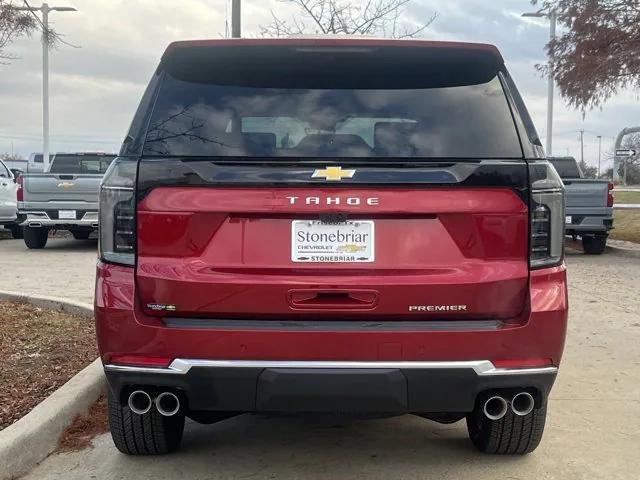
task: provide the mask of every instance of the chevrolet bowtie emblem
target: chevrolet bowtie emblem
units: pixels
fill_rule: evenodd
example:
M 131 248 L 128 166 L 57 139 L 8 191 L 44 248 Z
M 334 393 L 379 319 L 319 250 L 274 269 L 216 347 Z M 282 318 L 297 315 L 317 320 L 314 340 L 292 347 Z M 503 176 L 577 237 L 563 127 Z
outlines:
M 327 167 L 321 170 L 315 170 L 311 178 L 323 178 L 329 181 L 339 181 L 345 178 L 351 178 L 355 175 L 356 171 L 355 169 L 344 170 L 340 166 L 336 167 Z
M 73 187 L 75 183 L 71 182 L 60 182 L 57 186 L 60 188 L 68 189 Z

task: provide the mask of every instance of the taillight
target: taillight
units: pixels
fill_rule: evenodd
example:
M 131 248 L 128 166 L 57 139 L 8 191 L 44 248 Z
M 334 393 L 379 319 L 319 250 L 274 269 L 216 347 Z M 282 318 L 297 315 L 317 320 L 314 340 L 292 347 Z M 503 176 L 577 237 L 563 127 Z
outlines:
M 564 187 L 562 181 L 551 164 L 545 161 L 537 161 L 530 164 L 529 169 L 531 188 L 530 221 L 530 265 L 532 269 L 551 267 L 559 264 L 563 261 L 565 212 L 564 205 Z
M 24 189 L 23 191 L 24 180 L 22 175 L 21 175 L 16 178 L 17 187 L 17 201 L 22 202 L 20 201 L 24 201 Z
M 99 216 L 100 232 L 99 253 L 101 259 L 107 262 L 130 266 L 135 265 L 136 233 L 135 210 L 135 189 L 137 162 L 124 158 L 116 158 L 106 172 L 101 185 L 100 194 L 100 212 Z
M 609 207 L 613 207 L 614 205 L 614 195 L 613 191 L 615 186 L 614 183 L 610 182 L 608 184 L 608 189 L 607 206 Z

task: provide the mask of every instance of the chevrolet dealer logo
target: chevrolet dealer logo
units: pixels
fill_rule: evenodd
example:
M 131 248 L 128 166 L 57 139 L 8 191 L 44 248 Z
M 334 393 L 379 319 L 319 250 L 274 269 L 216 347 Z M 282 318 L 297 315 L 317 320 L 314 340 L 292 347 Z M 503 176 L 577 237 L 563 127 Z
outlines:
M 339 167 L 327 167 L 322 170 L 315 170 L 311 178 L 323 178 L 329 181 L 339 181 L 345 178 L 351 178 L 355 175 L 356 171 L 355 169 L 346 170 L 342 170 L 342 167 L 338 166 Z

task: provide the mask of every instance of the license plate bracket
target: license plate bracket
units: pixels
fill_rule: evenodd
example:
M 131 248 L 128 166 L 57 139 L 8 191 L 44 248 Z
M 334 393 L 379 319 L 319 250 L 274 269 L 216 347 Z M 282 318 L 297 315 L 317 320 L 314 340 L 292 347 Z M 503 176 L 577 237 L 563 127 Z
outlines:
M 298 263 L 370 263 L 375 261 L 375 226 L 373 221 L 367 220 L 351 220 L 343 222 L 330 223 L 319 220 L 293 220 L 292 225 L 292 240 L 291 261 Z
M 77 214 L 76 210 L 59 210 L 58 213 L 58 218 L 62 220 L 76 220 L 77 218 Z

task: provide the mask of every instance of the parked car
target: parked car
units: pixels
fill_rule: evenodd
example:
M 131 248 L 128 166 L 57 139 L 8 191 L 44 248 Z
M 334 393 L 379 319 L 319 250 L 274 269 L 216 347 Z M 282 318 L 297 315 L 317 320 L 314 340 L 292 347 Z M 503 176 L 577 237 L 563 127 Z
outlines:
M 99 186 L 104 174 L 115 155 L 100 153 L 57 153 L 54 158 L 47 173 L 33 174 L 24 174 L 17 180 L 22 187 L 19 191 L 18 202 L 19 213 L 24 217 L 24 241 L 29 249 L 45 248 L 50 230 L 69 230 L 75 239 L 87 239 L 93 231 L 98 228 L 98 206 Z
M 100 194 L 100 243 L 95 302 L 98 343 L 107 378 L 110 430 L 117 449 L 128 454 L 162 454 L 176 449 L 181 442 L 185 417 L 208 424 L 243 412 L 334 413 L 374 416 L 414 414 L 448 424 L 465 418 L 472 443 L 484 453 L 523 454 L 534 450 L 541 440 L 549 395 L 561 359 L 567 323 L 567 292 L 563 253 L 564 189 L 555 169 L 547 162 L 531 119 L 497 49 L 491 45 L 398 40 L 316 39 L 254 39 L 178 42 L 169 46 L 144 95 L 120 153 L 105 175 Z
M 575 239 L 580 236 L 584 251 L 588 254 L 602 254 L 605 250 L 609 231 L 613 228 L 614 216 L 613 206 L 614 202 L 613 190 L 615 185 L 608 180 L 585 178 L 576 159 L 572 157 L 553 157 L 548 159 L 554 166 L 565 184 L 566 200 L 565 233 Z
M 11 231 L 13 238 L 21 238 L 21 229 L 17 222 L 18 218 L 17 201 L 17 192 L 18 186 L 12 173 L 2 160 L 0 160 L 0 224 Z

